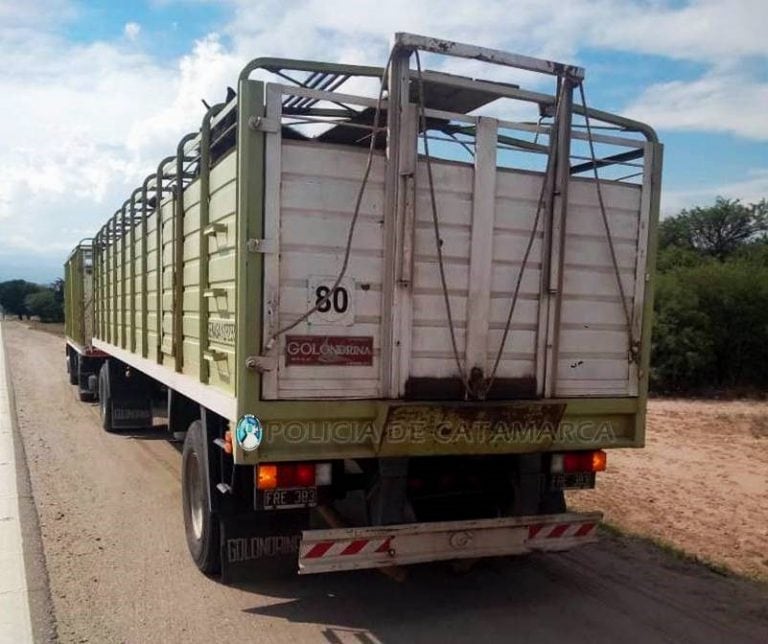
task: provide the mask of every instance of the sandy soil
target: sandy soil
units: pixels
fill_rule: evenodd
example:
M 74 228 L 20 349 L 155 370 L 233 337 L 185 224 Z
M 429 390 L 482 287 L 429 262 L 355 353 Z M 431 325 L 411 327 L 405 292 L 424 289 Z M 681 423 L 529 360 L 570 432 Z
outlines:
M 579 509 L 601 509 L 606 514 L 606 521 L 628 532 L 649 536 L 739 573 L 768 580 L 768 402 L 652 400 L 649 409 L 645 449 L 613 451 L 609 454 L 607 471 L 599 476 L 596 490 L 570 493 L 569 503 Z
M 11 322 L 5 328 L 6 347 L 15 390 L 16 407 L 38 513 L 59 637 L 64 642 L 210 642 L 214 641 L 351 643 L 408 642 L 569 642 L 764 642 L 768 626 L 768 588 L 746 580 L 718 575 L 701 565 L 681 560 L 644 541 L 605 534 L 601 541 L 566 553 L 483 561 L 465 575 L 456 575 L 448 564 L 432 564 L 410 567 L 407 581 L 399 584 L 372 570 L 225 586 L 197 572 L 187 552 L 182 524 L 179 451 L 160 430 L 131 435 L 106 434 L 99 428 L 97 408 L 77 401 L 73 387 L 67 385 L 61 338 Z

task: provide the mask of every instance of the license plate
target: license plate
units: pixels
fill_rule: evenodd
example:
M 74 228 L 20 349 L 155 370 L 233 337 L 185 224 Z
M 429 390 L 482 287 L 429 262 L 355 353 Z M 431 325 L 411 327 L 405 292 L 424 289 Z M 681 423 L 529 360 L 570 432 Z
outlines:
M 577 472 L 575 473 L 560 473 L 551 475 L 551 490 L 577 489 L 591 489 L 595 487 L 595 472 Z
M 281 488 L 259 491 L 257 498 L 257 508 L 266 510 L 273 509 L 291 509 L 313 507 L 317 506 L 317 488 L 313 487 L 303 488 Z

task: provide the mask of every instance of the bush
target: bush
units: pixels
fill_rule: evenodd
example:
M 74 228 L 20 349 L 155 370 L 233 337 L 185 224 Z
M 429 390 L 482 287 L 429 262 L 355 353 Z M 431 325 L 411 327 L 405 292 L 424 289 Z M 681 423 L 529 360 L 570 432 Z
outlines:
M 64 317 L 61 303 L 52 289 L 48 288 L 31 294 L 25 298 L 25 305 L 30 315 L 37 316 L 44 322 L 62 322 Z
M 652 354 L 651 382 L 654 390 L 661 393 L 694 393 L 714 389 L 735 391 L 763 388 L 768 384 L 768 370 L 765 366 L 768 359 L 768 265 L 749 258 L 737 258 L 725 262 L 704 261 L 696 265 L 680 265 L 658 275 L 655 308 L 656 313 Z

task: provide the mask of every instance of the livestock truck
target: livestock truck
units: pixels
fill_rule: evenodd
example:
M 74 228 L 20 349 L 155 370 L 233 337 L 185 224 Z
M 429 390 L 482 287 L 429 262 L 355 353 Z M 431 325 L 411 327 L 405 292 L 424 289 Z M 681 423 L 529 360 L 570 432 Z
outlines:
M 93 236 L 77 245 L 66 264 L 67 365 L 82 398 L 98 399 L 103 428 L 110 432 L 152 425 L 154 415 L 164 416 L 169 433 L 182 440 L 182 507 L 189 551 L 200 570 L 230 576 L 244 565 L 259 575 L 290 566 L 302 573 L 399 566 L 410 563 L 562 550 L 595 540 L 601 514 L 567 512 L 564 490 L 593 488 L 610 449 L 643 447 L 647 395 L 656 228 L 663 149 L 650 126 L 587 106 L 583 68 L 450 41 L 398 32 L 384 68 L 264 57 L 249 62 L 225 100 L 207 109 L 199 129 L 186 135 Z M 451 63 L 490 80 L 448 73 Z M 535 89 L 522 88 L 514 80 L 533 80 Z

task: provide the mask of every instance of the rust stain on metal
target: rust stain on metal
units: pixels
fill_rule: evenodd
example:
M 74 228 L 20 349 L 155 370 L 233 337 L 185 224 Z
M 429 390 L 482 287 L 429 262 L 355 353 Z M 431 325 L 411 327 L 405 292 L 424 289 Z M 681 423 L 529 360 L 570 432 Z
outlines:
M 535 443 L 539 445 L 552 443 L 567 406 L 561 403 L 511 403 L 507 404 L 465 403 L 450 405 L 406 405 L 390 407 L 384 424 L 383 441 L 392 443 L 413 441 L 440 444 L 459 442 L 486 444 Z
M 465 397 L 465 388 L 460 378 L 412 377 L 405 382 L 405 400 L 463 401 Z M 486 400 L 508 400 L 531 399 L 536 397 L 536 381 L 534 376 L 525 376 L 516 378 L 496 378 L 491 389 L 486 394 Z

